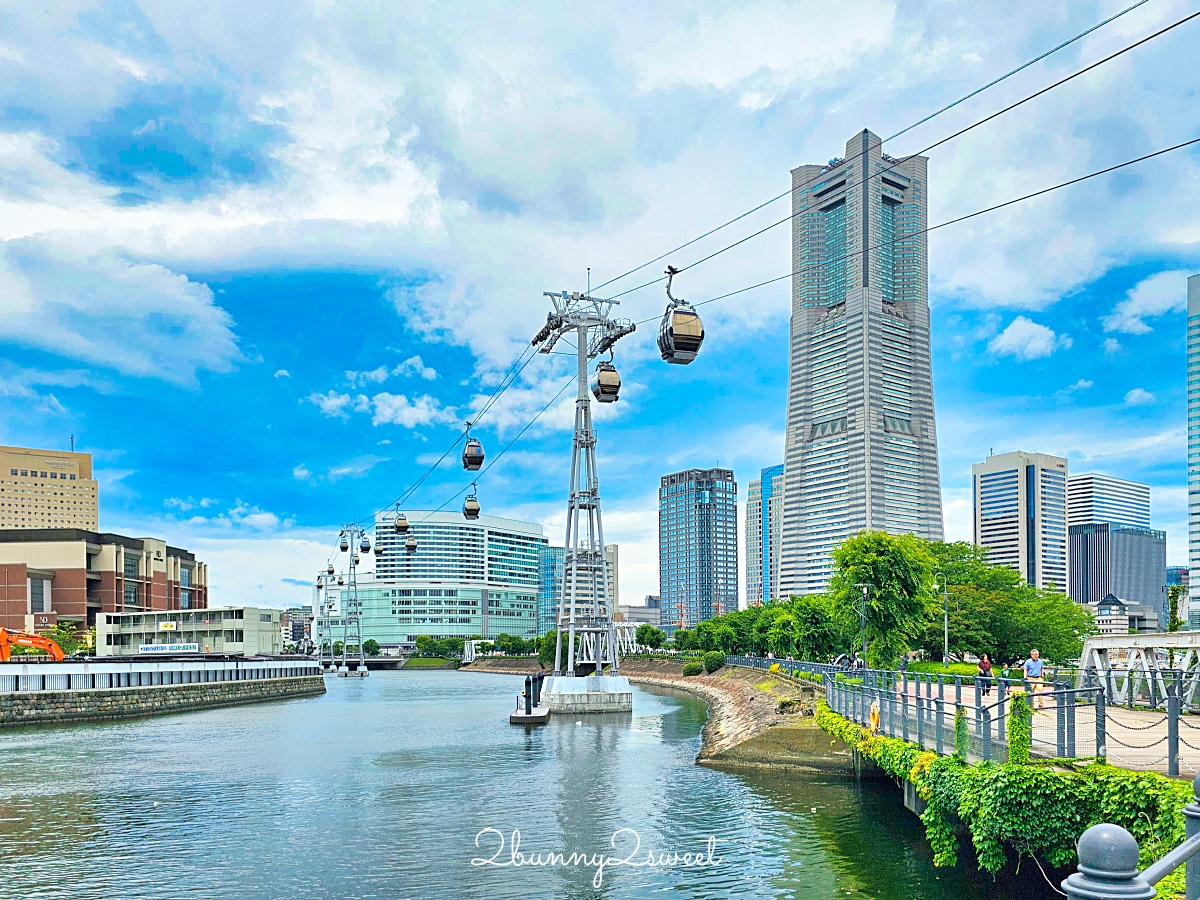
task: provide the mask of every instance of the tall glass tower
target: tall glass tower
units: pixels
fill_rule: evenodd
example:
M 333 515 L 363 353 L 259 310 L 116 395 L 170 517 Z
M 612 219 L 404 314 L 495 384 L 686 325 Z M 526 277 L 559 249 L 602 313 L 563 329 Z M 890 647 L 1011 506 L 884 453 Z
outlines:
M 1187 279 L 1188 415 L 1188 509 L 1189 531 L 1189 628 L 1200 628 L 1200 273 Z
M 778 585 L 784 474 L 784 465 L 762 468 L 760 478 L 750 482 L 747 491 L 744 538 L 745 542 L 746 597 L 748 605 L 756 605 L 779 596 Z
M 662 622 L 685 628 L 738 608 L 737 487 L 732 470 L 715 468 L 704 470 L 692 469 L 661 477 L 659 516 L 659 569 Z
M 931 375 L 926 237 L 920 233 L 927 223 L 927 158 L 917 156 L 896 160 L 882 153 L 878 136 L 865 130 L 847 142 L 844 158 L 793 169 L 792 306 L 787 430 L 785 440 L 785 484 L 779 594 L 803 594 L 824 590 L 832 573 L 831 552 L 836 543 L 866 528 L 941 540 L 943 527 Z

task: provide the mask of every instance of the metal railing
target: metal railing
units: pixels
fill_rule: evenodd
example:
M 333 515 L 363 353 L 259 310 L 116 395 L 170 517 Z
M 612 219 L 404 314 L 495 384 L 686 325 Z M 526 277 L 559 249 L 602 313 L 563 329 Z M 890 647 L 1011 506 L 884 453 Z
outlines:
M 145 660 L 25 664 L 9 663 L 0 665 L 0 692 L 70 691 L 289 678 L 322 675 L 322 668 L 316 660 L 187 660 L 155 661 Z
M 867 670 L 848 679 L 842 672 L 824 674 L 827 701 L 833 711 L 855 723 L 875 729 L 878 733 L 911 742 L 945 756 L 956 751 L 956 714 L 963 709 L 968 740 L 967 759 L 1002 762 L 1008 759 L 1008 724 L 1013 694 L 981 678 L 965 694 L 973 703 L 964 704 L 964 687 L 960 683 L 952 696 L 934 696 L 932 689 L 921 692 L 922 683 L 891 678 L 892 673 Z M 1085 757 L 1103 757 L 1106 753 L 1106 709 L 1103 691 L 1098 688 L 1078 689 L 1061 684 L 1048 690 L 1029 691 L 1026 695 L 1032 708 L 1031 755 L 1043 758 L 1075 759 Z
M 1185 900 L 1200 900 L 1200 813 L 1200 775 L 1193 782 L 1193 800 L 1184 807 L 1185 841 L 1142 871 L 1137 870 L 1139 846 L 1132 834 L 1123 827 L 1110 823 L 1101 823 L 1086 830 L 1077 842 L 1078 870 L 1062 882 L 1062 890 L 1070 900 L 1149 900 L 1158 894 L 1154 886 L 1182 865 L 1186 866 Z

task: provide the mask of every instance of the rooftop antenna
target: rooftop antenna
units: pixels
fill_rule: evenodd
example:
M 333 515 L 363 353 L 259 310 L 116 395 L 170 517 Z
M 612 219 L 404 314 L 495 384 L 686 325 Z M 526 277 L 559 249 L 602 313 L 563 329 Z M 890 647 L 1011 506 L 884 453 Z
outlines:
M 74 437 L 72 433 L 70 436 L 70 445 L 71 451 L 73 454 L 74 450 Z
M 587 292 L 590 297 L 590 267 L 587 267 Z

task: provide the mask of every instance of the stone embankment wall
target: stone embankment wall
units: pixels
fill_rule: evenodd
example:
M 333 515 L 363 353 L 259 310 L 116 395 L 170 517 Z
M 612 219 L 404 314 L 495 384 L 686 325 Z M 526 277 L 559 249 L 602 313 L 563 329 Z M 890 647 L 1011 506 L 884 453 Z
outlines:
M 758 670 L 727 666 L 710 675 L 683 677 L 681 662 L 673 659 L 633 657 L 622 661 L 620 673 L 636 684 L 687 693 L 702 698 L 710 709 L 697 762 L 733 767 L 798 769 L 827 773 L 854 774 L 853 757 L 848 747 L 819 729 L 812 720 L 819 688 L 811 683 Z M 523 676 L 539 671 L 536 660 L 492 658 L 478 660 L 460 671 L 479 671 Z
M 48 725 L 129 718 L 323 694 L 326 690 L 323 676 L 318 675 L 289 678 L 93 690 L 0 693 L 0 726 Z

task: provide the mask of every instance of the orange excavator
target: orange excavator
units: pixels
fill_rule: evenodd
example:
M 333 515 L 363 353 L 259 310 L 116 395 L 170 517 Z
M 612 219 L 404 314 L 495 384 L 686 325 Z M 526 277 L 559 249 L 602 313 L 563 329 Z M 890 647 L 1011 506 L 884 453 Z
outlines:
M 9 662 L 12 654 L 11 647 L 16 646 L 39 649 L 45 652 L 53 661 L 62 661 L 66 658 L 63 650 L 54 640 L 39 635 L 21 632 L 12 632 L 0 627 L 0 662 Z

